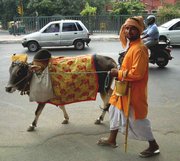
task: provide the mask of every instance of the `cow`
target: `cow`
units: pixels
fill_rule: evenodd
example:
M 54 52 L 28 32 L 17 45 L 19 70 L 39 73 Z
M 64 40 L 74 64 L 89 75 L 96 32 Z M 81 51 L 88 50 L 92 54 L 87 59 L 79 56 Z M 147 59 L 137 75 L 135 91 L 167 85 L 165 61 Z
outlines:
M 115 61 L 111 58 L 107 56 L 104 56 L 96 54 L 91 56 L 94 62 L 95 66 L 95 70 L 97 74 L 98 80 L 98 91 L 96 91 L 100 93 L 101 98 L 103 102 L 102 112 L 95 122 L 95 124 L 100 124 L 103 120 L 106 112 L 107 112 L 110 105 L 108 102 L 112 92 L 111 86 L 113 81 L 113 77 L 110 76 L 109 71 L 113 68 L 117 68 L 117 65 Z M 11 93 L 12 93 L 17 90 L 20 91 L 21 96 L 22 95 L 27 94 L 29 95 L 30 85 L 32 77 L 32 66 L 35 67 L 31 64 L 33 63 L 29 63 L 26 61 L 12 61 L 9 71 L 10 77 L 7 85 L 5 88 L 6 92 Z M 37 108 L 35 112 L 35 117 L 32 123 L 28 128 L 27 131 L 34 131 L 37 126 L 38 119 L 40 115 L 46 104 L 46 102 L 39 102 L 41 103 L 36 102 L 38 103 Z M 69 122 L 69 117 L 67 113 L 64 105 L 59 105 L 58 107 L 63 111 L 64 119 L 62 123 L 63 124 L 68 124 Z

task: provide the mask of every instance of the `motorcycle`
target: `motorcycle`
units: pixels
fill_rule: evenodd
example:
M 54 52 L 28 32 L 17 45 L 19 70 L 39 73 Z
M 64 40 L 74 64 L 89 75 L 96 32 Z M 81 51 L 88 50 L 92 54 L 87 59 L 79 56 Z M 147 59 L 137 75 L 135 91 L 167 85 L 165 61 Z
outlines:
M 153 46 L 149 48 L 151 53 L 151 57 L 149 59 L 149 63 L 156 64 L 161 68 L 165 67 L 169 62 L 169 60 L 172 60 L 173 58 L 171 55 L 171 49 L 172 47 L 170 45 L 170 41 L 168 40 L 165 42 L 160 42 L 154 46 Z M 126 52 L 125 51 L 120 53 L 119 54 L 118 63 L 121 65 L 122 62 Z

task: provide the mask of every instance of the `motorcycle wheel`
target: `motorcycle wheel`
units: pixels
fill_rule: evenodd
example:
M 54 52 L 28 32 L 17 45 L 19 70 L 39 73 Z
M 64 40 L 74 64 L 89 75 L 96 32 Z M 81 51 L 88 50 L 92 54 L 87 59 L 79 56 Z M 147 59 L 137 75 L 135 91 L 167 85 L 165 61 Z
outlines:
M 169 60 L 167 55 L 168 55 L 167 51 L 163 50 L 162 50 L 160 55 L 157 56 L 156 63 L 160 68 L 162 68 L 166 66 L 168 64 Z

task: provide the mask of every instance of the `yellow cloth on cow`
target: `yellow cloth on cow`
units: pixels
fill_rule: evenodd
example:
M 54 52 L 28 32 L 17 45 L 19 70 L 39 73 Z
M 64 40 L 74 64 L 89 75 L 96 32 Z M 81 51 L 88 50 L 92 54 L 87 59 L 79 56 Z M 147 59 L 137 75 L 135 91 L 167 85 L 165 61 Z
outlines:
M 28 59 L 27 54 L 20 54 L 16 55 L 18 54 L 13 54 L 11 58 L 12 62 L 17 62 L 15 61 L 23 62 L 27 62 L 27 57 Z
M 55 99 L 51 99 L 49 103 L 51 103 L 57 105 L 63 105 L 71 103 L 89 100 L 95 100 L 97 95 L 98 87 L 98 80 L 92 55 L 82 55 L 84 56 L 68 57 L 63 57 L 51 58 L 49 61 L 49 70 L 52 82 L 53 89 L 56 96 L 56 98 Z

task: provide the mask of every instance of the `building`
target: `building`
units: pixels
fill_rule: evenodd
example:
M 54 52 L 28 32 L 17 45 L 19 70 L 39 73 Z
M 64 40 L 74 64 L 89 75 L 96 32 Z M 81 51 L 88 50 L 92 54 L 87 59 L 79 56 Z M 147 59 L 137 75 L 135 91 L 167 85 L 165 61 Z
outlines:
M 147 13 L 154 13 L 159 9 L 166 5 L 166 4 L 170 4 L 174 5 L 180 0 L 138 0 L 141 2 L 145 4 L 145 6 Z M 108 4 L 106 6 L 106 11 L 110 11 L 112 10 L 112 6 Z M 112 0 L 112 2 L 125 2 L 130 1 L 132 0 Z
M 140 0 L 141 2 L 145 4 L 146 9 L 147 13 L 153 13 L 157 11 L 157 10 L 161 8 L 167 4 L 170 4 L 175 5 L 177 2 L 177 0 Z

